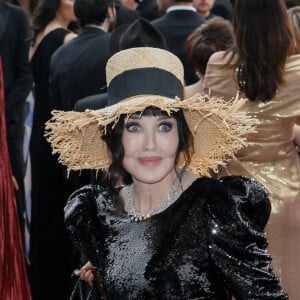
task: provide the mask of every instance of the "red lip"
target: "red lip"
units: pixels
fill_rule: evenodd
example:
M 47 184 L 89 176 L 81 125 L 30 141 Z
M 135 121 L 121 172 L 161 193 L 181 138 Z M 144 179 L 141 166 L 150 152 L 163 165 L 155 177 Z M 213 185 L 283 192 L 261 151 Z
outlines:
M 139 161 L 142 165 L 151 166 L 157 165 L 161 162 L 161 158 L 159 157 L 142 157 L 138 159 Z

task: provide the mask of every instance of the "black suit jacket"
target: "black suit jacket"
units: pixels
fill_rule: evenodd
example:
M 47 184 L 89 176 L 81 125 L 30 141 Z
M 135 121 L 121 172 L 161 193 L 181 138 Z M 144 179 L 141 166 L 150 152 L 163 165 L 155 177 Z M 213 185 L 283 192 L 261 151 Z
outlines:
M 130 24 L 137 19 L 141 17 L 141 15 L 139 11 L 127 8 L 127 7 L 121 4 L 118 5 L 116 20 L 116 27 L 123 24 Z
M 50 91 L 49 91 L 51 107 L 53 109 L 72 110 L 76 101 L 85 97 L 92 95 L 106 92 L 106 82 L 105 69 L 106 63 L 111 54 L 109 48 L 109 42 L 111 34 L 107 33 L 96 27 L 86 27 L 80 30 L 79 35 L 56 50 L 51 59 L 50 66 Z
M 16 136 L 23 136 L 23 131 L 22 129 L 25 117 L 24 108 L 26 99 L 32 87 L 32 76 L 28 56 L 28 51 L 29 45 L 28 41 L 29 33 L 29 28 L 28 19 L 25 10 L 21 7 L 0 1 L 0 54 L 2 58 L 5 92 L 5 102 L 8 140 Z
M 141 16 L 142 17 L 150 21 L 157 19 L 162 16 L 162 14 L 159 10 L 159 8 L 156 0 L 136 0 L 137 4 L 136 10 L 140 12 Z
M 107 99 L 108 101 L 107 93 L 101 93 L 103 94 L 99 94 L 86 97 L 77 101 L 74 106 L 73 109 L 75 111 L 83 112 L 87 109 L 95 110 L 103 108 L 107 105 Z
M 225 19 L 232 21 L 233 10 L 233 6 L 231 1 L 229 0 L 216 0 L 213 7 L 211 11 L 212 14 L 223 17 Z
M 173 53 L 180 58 L 184 66 L 185 80 L 187 85 L 194 83 L 198 80 L 197 76 L 195 75 L 194 68 L 187 62 L 185 54 L 185 41 L 188 35 L 193 32 L 196 28 L 206 21 L 195 12 L 190 10 L 176 10 L 174 11 L 170 11 L 160 18 L 157 19 L 151 22 L 155 27 L 159 29 L 164 36 L 166 40 L 169 51 Z

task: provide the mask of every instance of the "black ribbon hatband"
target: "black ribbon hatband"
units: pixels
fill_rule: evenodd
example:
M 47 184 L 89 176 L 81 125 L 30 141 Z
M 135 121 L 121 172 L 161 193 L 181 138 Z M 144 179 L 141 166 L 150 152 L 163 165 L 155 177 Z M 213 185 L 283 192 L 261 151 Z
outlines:
M 144 95 L 148 94 L 153 95 L 158 95 L 174 99 L 176 96 L 183 100 L 183 95 L 184 91 L 183 86 L 180 80 L 175 76 L 171 73 L 162 69 L 156 68 L 141 68 L 137 69 L 129 70 L 123 72 L 115 77 L 110 83 L 107 90 L 108 96 L 108 105 L 113 105 L 124 99 L 138 95 Z

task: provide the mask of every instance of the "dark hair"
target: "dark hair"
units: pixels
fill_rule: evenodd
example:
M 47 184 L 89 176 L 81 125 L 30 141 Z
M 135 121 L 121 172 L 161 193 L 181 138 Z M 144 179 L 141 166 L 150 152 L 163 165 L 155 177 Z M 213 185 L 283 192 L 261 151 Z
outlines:
M 225 50 L 229 49 L 233 45 L 234 41 L 234 37 L 232 25 L 230 22 L 220 17 L 214 17 L 205 23 L 201 25 L 197 28 L 187 37 L 185 46 L 185 50 L 188 61 L 193 65 L 194 69 L 202 75 L 204 75 L 206 70 L 208 60 L 213 53 L 218 51 Z
M 300 52 L 300 6 L 296 6 L 289 9 L 288 10 L 288 15 L 289 15 L 293 30 L 296 42 L 296 46 L 295 53 L 299 54 Z
M 32 13 L 34 10 L 38 2 L 38 0 L 29 0 L 29 13 Z M 5 0 L 5 2 L 7 2 L 12 3 L 12 4 L 21 6 L 21 4 L 19 0 Z
M 132 181 L 131 175 L 124 169 L 122 163 L 124 155 L 124 149 L 121 140 L 122 135 L 124 128 L 124 121 L 126 116 L 123 114 L 117 124 L 112 128 L 110 125 L 107 129 L 107 133 L 102 137 L 106 142 L 112 155 L 112 163 L 110 166 L 107 174 L 108 180 L 112 186 L 115 186 L 118 181 L 119 183 L 121 178 L 124 184 L 130 184 Z M 171 117 L 175 118 L 177 122 L 177 127 L 179 139 L 179 142 L 177 150 L 177 156 L 176 160 L 178 160 L 180 154 L 184 154 L 185 163 L 186 165 L 190 162 L 193 151 L 193 138 L 185 119 L 182 111 L 178 111 L 171 114 Z M 135 113 L 142 116 L 152 116 L 167 115 L 167 113 L 162 111 L 158 108 L 150 107 L 145 109 L 142 114 L 139 112 Z
M 32 27 L 33 35 L 31 41 L 34 45 L 37 35 L 44 30 L 47 25 L 54 19 L 61 3 L 61 0 L 40 0 L 37 5 L 33 13 Z
M 110 7 L 114 6 L 114 1 L 112 0 L 75 0 L 74 5 L 74 12 L 80 26 L 81 27 L 83 27 L 89 24 L 94 24 L 99 25 L 103 23 L 107 15 L 107 8 Z
M 300 0 L 285 0 L 286 5 L 287 9 L 288 9 L 292 7 L 299 6 L 300 4 Z
M 236 37 L 236 49 L 238 57 L 236 77 L 240 90 L 244 92 L 248 99 L 254 101 L 258 99 L 264 101 L 269 100 L 273 98 L 279 86 L 284 83 L 284 69 L 287 57 L 294 52 L 294 39 L 284 0 L 236 0 L 234 8 L 233 23 L 234 30 Z

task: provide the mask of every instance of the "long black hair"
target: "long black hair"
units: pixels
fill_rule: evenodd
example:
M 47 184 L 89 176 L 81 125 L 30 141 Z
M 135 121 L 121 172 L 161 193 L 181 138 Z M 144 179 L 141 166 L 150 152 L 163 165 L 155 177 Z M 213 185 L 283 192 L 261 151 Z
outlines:
M 274 97 L 279 86 L 284 83 L 284 69 L 287 57 L 294 53 L 295 41 L 284 0 L 236 0 L 234 9 L 233 22 L 234 31 L 236 36 L 236 42 L 238 58 L 238 68 L 236 74 L 237 82 L 242 92 L 244 92 L 248 99 L 252 101 L 259 100 L 266 101 L 270 100 Z

